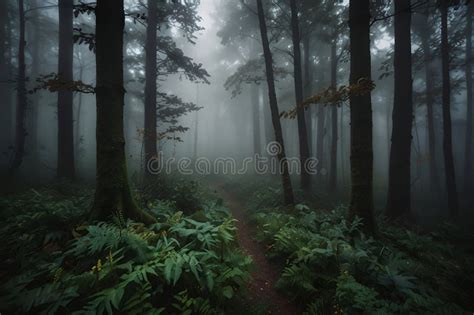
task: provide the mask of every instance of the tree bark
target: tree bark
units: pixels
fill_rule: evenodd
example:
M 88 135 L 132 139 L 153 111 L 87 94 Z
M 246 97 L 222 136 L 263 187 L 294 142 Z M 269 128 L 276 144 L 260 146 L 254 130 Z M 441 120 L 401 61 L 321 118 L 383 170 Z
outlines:
M 373 213 L 373 154 L 371 92 L 360 95 L 354 94 L 350 95 L 351 137 L 351 168 L 352 188 L 350 209 L 349 213 L 350 217 L 358 216 L 364 220 L 364 227 L 367 232 L 374 233 L 376 228 Z M 362 80 L 371 80 L 370 30 L 370 0 L 350 0 L 350 14 L 349 12 L 351 65 L 350 84 L 355 84 Z
M 392 143 L 390 152 L 388 198 L 386 212 L 387 216 L 391 218 L 397 218 L 410 215 L 411 209 L 411 155 L 413 112 L 413 96 L 412 73 L 411 44 L 411 5 L 410 0 L 400 0 L 395 2 L 395 12 L 401 12 L 395 16 L 395 44 L 394 67 L 394 105 L 392 115 Z
M 443 0 L 440 5 L 441 15 L 441 34 L 442 74 L 442 94 L 443 130 L 443 144 L 446 185 L 448 196 L 448 205 L 451 217 L 454 217 L 458 215 L 459 206 L 457 192 L 452 144 L 452 137 L 451 106 L 451 92 L 450 73 L 449 56 L 448 23 L 448 0 Z
M 266 69 L 266 73 L 270 105 L 271 115 L 276 141 L 280 147 L 278 151 L 278 160 L 281 166 L 281 171 L 284 200 L 285 204 L 294 204 L 294 199 L 293 191 L 289 173 L 288 164 L 286 157 L 281 124 L 279 113 L 274 79 L 273 60 L 272 54 L 270 48 L 268 37 L 263 5 L 261 0 L 257 0 L 259 22 Z
M 105 220 L 117 213 L 129 218 L 149 224 L 156 222 L 152 216 L 139 210 L 133 199 L 128 181 L 125 148 L 123 113 L 124 102 L 123 57 L 124 6 L 124 0 L 98 0 L 96 8 L 96 69 L 97 85 L 96 89 L 97 117 L 96 135 L 97 157 L 96 191 L 91 216 L 95 220 Z
M 145 119 L 144 123 L 145 129 L 144 136 L 145 158 L 145 173 L 148 178 L 152 175 L 147 168 L 148 161 L 154 158 L 158 155 L 157 144 L 157 75 L 157 38 L 158 16 L 157 0 L 148 0 L 148 11 L 146 37 L 146 44 L 145 48 L 146 54 L 146 63 L 145 67 L 146 71 L 145 96 Z
M 74 179 L 75 175 L 74 146 L 74 141 L 73 102 L 73 92 L 69 90 L 63 90 L 58 92 L 58 143 L 57 174 L 58 178 Z M 73 35 L 73 0 L 59 0 L 59 41 L 58 76 L 60 81 L 65 82 L 73 82 L 73 52 L 74 48 Z
M 422 47 L 424 54 L 425 76 L 426 92 L 425 90 L 427 111 L 427 128 L 428 140 L 429 162 L 429 173 L 430 191 L 433 193 L 440 193 L 440 181 L 437 167 L 436 140 L 434 117 L 434 106 L 435 104 L 433 96 L 434 92 L 433 79 L 434 75 L 432 69 L 432 56 L 430 44 L 430 30 L 427 13 L 420 15 L 423 20 L 420 34 Z
M 301 38 L 299 25 L 298 10 L 296 0 L 290 0 L 293 50 L 294 78 L 295 92 L 296 104 L 298 105 L 302 104 L 304 100 L 303 81 L 301 54 Z M 299 147 L 301 170 L 301 188 L 304 190 L 308 190 L 310 186 L 310 177 L 306 165 L 309 156 L 308 135 L 305 116 L 305 109 L 299 106 L 297 108 L 298 133 L 299 139 Z
M 331 128 L 332 126 L 331 134 L 332 132 L 331 141 L 331 156 L 330 161 L 329 184 L 329 188 L 331 192 L 335 192 L 337 189 L 337 161 L 338 153 L 337 155 L 338 135 L 338 107 L 334 104 L 331 108 Z M 331 86 L 335 91 L 337 88 L 337 69 L 338 65 L 337 52 L 337 44 L 336 39 L 332 42 L 331 49 Z
M 466 31 L 466 91 L 467 99 L 466 108 L 467 106 L 466 121 L 465 158 L 464 186 L 465 192 L 468 199 L 468 208 L 472 209 L 474 201 L 473 192 L 474 194 L 472 179 L 473 174 L 472 163 L 472 154 L 473 142 L 472 138 L 473 132 L 473 97 L 472 62 L 472 27 L 473 5 L 472 0 L 468 5 L 468 11 L 466 19 L 467 24 Z
M 25 142 L 27 133 L 25 129 L 25 118 L 27 105 L 26 84 L 25 45 L 26 47 L 25 33 L 25 19 L 24 0 L 18 0 L 19 16 L 19 38 L 18 61 L 17 93 L 16 123 L 15 128 L 15 140 L 13 161 L 10 167 L 10 175 L 14 175 L 18 170 L 23 162 L 25 150 Z

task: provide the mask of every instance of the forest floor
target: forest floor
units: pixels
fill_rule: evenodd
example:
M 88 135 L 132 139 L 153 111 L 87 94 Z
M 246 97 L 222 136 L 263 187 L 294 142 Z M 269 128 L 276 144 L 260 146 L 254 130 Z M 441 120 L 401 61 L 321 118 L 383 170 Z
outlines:
M 275 285 L 279 278 L 280 271 L 278 267 L 268 262 L 265 256 L 266 248 L 261 244 L 254 240 L 254 235 L 256 235 L 256 227 L 249 222 L 244 210 L 245 207 L 235 194 L 225 187 L 224 183 L 218 183 L 214 185 L 217 193 L 223 198 L 225 204 L 230 210 L 233 216 L 237 220 L 236 224 L 237 230 L 236 232 L 239 245 L 244 252 L 252 258 L 254 267 L 252 271 L 252 279 L 248 288 L 249 292 L 248 303 L 247 307 L 252 308 L 262 304 L 268 314 L 301 314 L 301 310 L 287 298 L 277 292 Z

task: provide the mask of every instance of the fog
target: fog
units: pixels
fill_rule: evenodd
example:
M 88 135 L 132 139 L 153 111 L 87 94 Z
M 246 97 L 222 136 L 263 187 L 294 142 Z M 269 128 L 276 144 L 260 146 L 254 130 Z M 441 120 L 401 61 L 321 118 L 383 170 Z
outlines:
M 157 142 L 159 154 L 166 158 L 232 158 L 239 165 L 256 154 L 268 155 L 267 146 L 275 141 L 269 107 L 268 90 L 255 5 L 221 0 L 204 0 L 197 4 L 189 4 L 196 21 L 184 21 L 171 18 L 158 26 L 158 37 L 169 37 L 195 65 L 201 64 L 208 76 L 190 78 L 188 69 L 172 66 L 170 73 L 157 75 L 157 91 L 180 97 L 184 103 L 193 103 L 201 109 L 174 116 L 171 123 L 158 120 L 157 133 L 168 131 L 171 125 L 183 127 L 168 133 Z M 426 85 L 424 53 L 419 28 L 423 7 L 412 14 L 413 86 L 413 118 L 411 164 L 411 189 L 415 211 L 426 214 L 425 207 L 432 207 L 430 215 L 446 215 L 447 197 L 444 186 L 443 137 L 441 102 L 441 59 L 438 47 L 440 33 L 438 27 L 432 27 L 428 45 L 433 50 L 430 64 L 433 83 L 435 157 L 430 156 L 426 101 Z M 387 17 L 371 25 L 372 78 L 376 88 L 372 91 L 374 178 L 375 199 L 379 210 L 385 206 L 388 183 L 394 97 L 393 54 L 395 38 L 393 20 Z M 139 15 L 147 10 L 143 2 L 127 0 L 125 4 L 126 20 L 124 39 L 125 104 L 124 111 L 124 129 L 126 140 L 126 153 L 129 176 L 140 176 L 146 163 L 143 138 L 144 123 L 145 51 L 146 18 Z M 333 24 L 346 25 L 348 2 L 342 2 L 333 8 L 336 18 L 300 13 L 302 39 L 309 38 L 309 48 L 302 47 L 305 97 L 317 94 L 331 86 L 331 43 L 335 44 L 338 61 L 336 70 L 338 87 L 348 83 L 350 71 L 348 27 L 341 27 L 336 39 L 330 37 Z M 25 181 L 31 182 L 55 179 L 58 151 L 57 94 L 40 88 L 29 94 L 25 121 L 26 139 L 24 159 L 18 175 Z M 450 17 L 452 104 L 451 108 L 453 150 L 458 191 L 463 207 L 467 207 L 471 192 L 466 179 L 472 175 L 465 172 L 468 144 L 466 126 L 473 117 L 467 117 L 466 88 L 464 64 L 466 42 L 463 38 L 466 8 L 460 7 Z M 26 53 L 27 91 L 35 89 L 41 76 L 57 72 L 58 46 L 58 15 L 56 1 L 26 1 Z M 296 106 L 294 94 L 293 47 L 288 21 L 289 14 L 279 5 L 267 10 L 276 79 L 279 112 L 289 111 Z M 77 179 L 93 182 L 95 176 L 96 142 L 96 95 L 75 91 L 73 107 L 74 150 Z M 8 1 L 8 22 L 4 25 L 9 35 L 3 38 L 10 77 L 3 81 L 2 97 L 5 101 L 2 166 L 7 173 L 15 150 L 15 82 L 18 60 L 19 12 L 15 1 Z M 312 176 L 315 191 L 327 192 L 332 137 L 331 106 L 314 104 L 306 108 L 310 156 L 317 158 L 319 174 Z M 75 15 L 74 79 L 92 86 L 96 84 L 95 54 L 83 35 L 94 33 L 94 14 L 86 10 Z M 350 108 L 347 100 L 337 104 L 337 189 L 341 202 L 348 202 L 351 189 Z M 297 119 L 281 118 L 287 158 L 300 157 Z M 435 192 L 430 188 L 429 162 L 435 158 L 440 189 Z M 393 9 L 393 3 L 387 2 L 372 9 L 386 12 Z M 433 13 L 429 18 L 431 24 L 439 23 L 439 16 Z M 166 56 L 158 50 L 158 60 L 164 60 Z M 185 28 L 195 22 L 195 29 Z M 292 178 L 297 183 L 297 173 Z M 158 109 L 162 100 L 157 100 Z

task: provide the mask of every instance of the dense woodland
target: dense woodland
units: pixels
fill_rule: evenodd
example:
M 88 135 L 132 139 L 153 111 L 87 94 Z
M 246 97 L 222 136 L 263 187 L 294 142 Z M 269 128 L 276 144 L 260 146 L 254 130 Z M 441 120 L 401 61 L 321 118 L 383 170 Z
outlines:
M 98 0 L 0 0 L 0 220 L 0 314 L 473 314 L 474 304 L 473 44 L 473 2 L 466 0 Z

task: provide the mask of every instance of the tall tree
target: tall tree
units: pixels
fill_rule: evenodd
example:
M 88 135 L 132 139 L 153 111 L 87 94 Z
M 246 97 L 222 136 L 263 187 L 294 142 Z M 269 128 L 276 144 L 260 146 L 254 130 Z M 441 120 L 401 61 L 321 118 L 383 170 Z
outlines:
M 364 226 L 367 232 L 375 232 L 375 221 L 373 215 L 373 153 L 372 116 L 371 93 L 356 94 L 351 93 L 350 98 L 351 133 L 351 168 L 352 186 L 350 212 L 350 217 L 359 216 L 364 220 Z M 350 57 L 351 61 L 350 72 L 350 84 L 353 85 L 365 80 L 371 80 L 370 30 L 370 0 L 350 0 L 349 18 L 350 34 Z
M 396 218 L 409 215 L 411 210 L 411 148 L 412 140 L 413 104 L 412 64 L 411 49 L 411 0 L 400 0 L 395 2 L 395 12 L 399 12 L 395 15 L 395 42 L 394 65 L 394 104 L 392 118 L 392 143 L 390 152 L 389 171 L 389 179 L 387 209 L 386 208 L 388 217 Z
M 146 74 L 145 93 L 145 120 L 144 125 L 145 129 L 144 134 L 145 160 L 147 162 L 158 155 L 157 146 L 157 38 L 158 16 L 158 8 L 156 0 L 148 0 L 148 11 L 146 35 L 146 42 L 145 49 L 146 53 L 145 70 Z M 150 175 L 150 172 L 146 168 L 145 174 Z
M 284 197 L 284 202 L 287 204 L 294 204 L 294 198 L 293 191 L 289 173 L 288 164 L 286 157 L 281 124 L 275 86 L 273 64 L 273 58 L 271 53 L 267 31 L 267 28 L 262 0 L 257 0 L 258 15 L 265 61 L 268 90 L 271 115 L 276 141 L 279 145 L 278 159 L 282 169 L 281 170 L 282 181 Z
M 466 64 L 466 84 L 467 104 L 466 102 L 467 109 L 466 118 L 467 122 L 466 124 L 465 155 L 464 188 L 469 201 L 469 205 L 472 209 L 474 198 L 472 195 L 473 191 L 472 174 L 473 176 L 472 165 L 472 151 L 473 142 L 472 138 L 473 132 L 473 92 L 472 69 L 472 30 L 473 4 L 471 0 L 467 9 L 468 10 L 466 18 Z
M 302 43 L 303 47 L 304 65 L 304 83 L 303 87 L 305 99 L 311 97 L 313 90 L 313 80 L 314 76 L 313 69 L 314 69 L 310 54 L 311 48 L 311 33 L 303 35 Z M 313 125 L 312 121 L 313 111 L 312 106 L 306 110 L 305 119 L 306 117 L 306 122 L 308 150 L 310 157 L 313 153 Z
M 26 46 L 25 33 L 25 17 L 24 0 L 18 0 L 19 16 L 19 38 L 18 61 L 17 92 L 16 124 L 15 128 L 14 154 L 12 163 L 10 167 L 10 174 L 12 175 L 16 173 L 20 167 L 23 161 L 25 150 L 25 142 L 27 133 L 25 127 L 25 118 L 27 106 L 26 81 L 25 47 Z
M 432 78 L 434 77 L 433 68 L 433 59 L 430 42 L 430 25 L 428 20 L 429 12 L 427 11 L 419 14 L 420 22 L 420 35 L 423 52 L 425 75 L 425 89 L 427 113 L 426 117 L 427 121 L 428 146 L 429 156 L 429 179 L 431 192 L 440 192 L 440 183 L 436 160 L 436 139 L 434 117 L 434 92 L 435 90 Z
M 299 14 L 296 0 L 290 0 L 292 36 L 293 48 L 295 96 L 297 104 L 302 104 L 304 100 L 302 64 L 301 57 L 301 39 L 298 14 Z M 300 158 L 301 168 L 301 187 L 306 190 L 309 189 L 310 183 L 310 178 L 306 166 L 306 162 L 309 157 L 308 134 L 306 126 L 305 111 L 303 107 L 298 106 L 297 113 Z
M 445 170 L 446 187 L 448 194 L 448 205 L 451 217 L 457 216 L 459 208 L 457 192 L 452 142 L 451 102 L 450 64 L 449 63 L 450 54 L 448 28 L 448 14 L 450 2 L 449 0 L 440 0 L 441 22 L 441 47 L 442 69 L 442 96 L 443 130 L 443 146 Z
M 251 104 L 252 108 L 253 130 L 253 147 L 254 154 L 259 155 L 261 154 L 261 150 L 260 127 L 260 102 L 259 87 L 260 86 L 256 85 L 251 86 Z
M 331 151 L 329 179 L 329 187 L 330 191 L 336 191 L 337 187 L 337 161 L 338 153 L 337 155 L 338 133 L 338 106 L 333 105 L 331 109 Z M 337 70 L 338 66 L 337 47 L 337 35 L 333 41 L 331 45 L 331 86 L 335 92 L 337 88 Z
M 58 147 L 57 170 L 57 177 L 64 178 L 73 179 L 75 175 L 74 146 L 74 142 L 73 103 L 73 91 L 65 89 L 58 92 Z M 58 79 L 63 82 L 73 82 L 73 52 L 74 48 L 73 33 L 73 0 L 59 0 L 59 45 L 58 68 Z
M 42 41 L 40 40 L 41 32 L 41 10 L 37 10 L 40 6 L 38 0 L 30 0 L 30 11 L 34 10 L 33 16 L 30 15 L 27 19 L 30 24 L 27 23 L 27 41 L 31 43 L 30 47 L 31 61 L 31 67 L 29 67 L 29 71 L 28 78 L 35 78 L 40 75 L 42 60 L 43 59 L 42 52 Z M 31 99 L 27 117 L 26 120 L 27 122 L 26 127 L 28 131 L 28 139 L 26 146 L 31 154 L 37 155 L 38 147 L 38 124 L 39 116 L 40 94 L 36 93 Z
M 8 15 L 8 1 L 0 1 L 0 99 L 2 100 L 2 104 L 0 114 L 1 119 L 0 124 L 1 128 L 0 142 L 2 145 L 0 148 L 0 152 L 5 152 L 10 144 L 11 146 L 11 127 L 12 107 L 10 95 L 11 95 L 11 87 L 7 80 L 11 79 L 9 76 L 11 65 L 9 50 L 8 45 L 12 44 L 8 40 L 10 29 Z
M 119 212 L 125 217 L 149 224 L 156 221 L 152 216 L 140 210 L 133 199 L 128 181 L 126 161 L 123 114 L 124 102 L 123 55 L 124 7 L 124 0 L 98 0 L 96 8 L 96 76 L 97 80 L 96 93 L 97 110 L 96 135 L 97 159 L 96 190 L 92 209 L 91 218 L 101 220 L 110 218 L 114 213 Z

